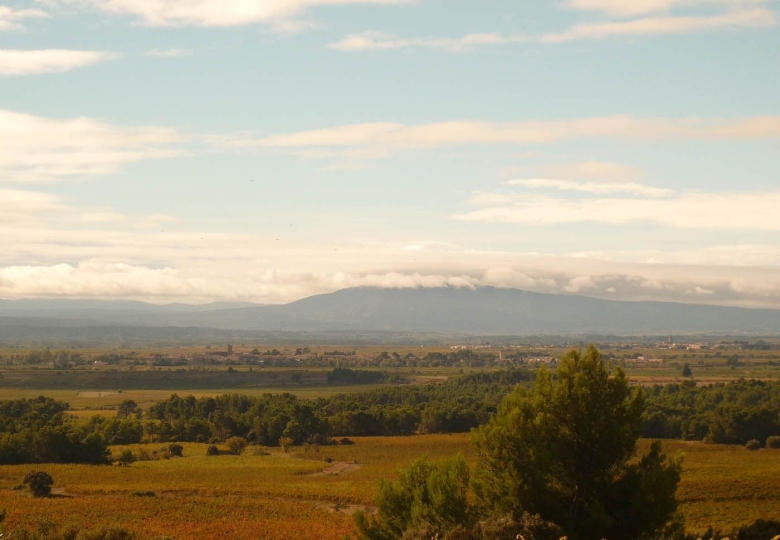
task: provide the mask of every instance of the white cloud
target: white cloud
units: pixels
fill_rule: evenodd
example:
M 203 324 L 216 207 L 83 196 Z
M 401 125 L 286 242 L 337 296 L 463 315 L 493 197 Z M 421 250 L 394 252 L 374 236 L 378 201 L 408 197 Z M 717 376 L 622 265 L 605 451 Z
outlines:
M 20 21 L 31 19 L 35 19 L 48 18 L 49 16 L 46 12 L 36 9 L 16 9 L 6 6 L 0 5 L 0 31 L 16 30 L 20 30 L 24 28 Z
M 40 50 L 0 50 L 0 76 L 20 76 L 67 71 L 114 59 L 118 57 L 117 53 L 94 51 L 62 50 L 58 49 Z
M 339 6 L 357 4 L 390 5 L 412 4 L 415 0 L 142 0 L 58 0 L 63 4 L 68 4 L 97 9 L 103 12 L 137 16 L 148 26 L 182 26 L 225 27 L 264 23 L 273 25 L 283 31 L 298 30 L 309 25 L 304 21 L 300 21 L 299 17 L 309 9 L 322 6 Z
M 780 231 L 780 223 L 775 213 L 780 204 L 780 192 L 734 192 L 730 193 L 683 193 L 665 199 L 591 198 L 580 200 L 565 200 L 555 197 L 532 195 L 525 193 L 475 193 L 470 200 L 479 209 L 453 217 L 458 220 L 477 222 L 500 222 L 535 225 L 547 225 L 569 223 L 588 223 L 623 224 L 639 222 L 651 223 L 678 228 L 724 230 L 749 230 Z
M 674 194 L 672 190 L 633 183 L 595 182 L 590 181 L 586 182 L 579 182 L 568 180 L 546 179 L 518 179 L 505 182 L 508 185 L 521 186 L 533 189 L 551 189 L 565 191 L 575 191 L 603 195 L 624 193 L 648 197 L 668 197 Z
M 155 48 L 150 50 L 145 53 L 145 56 L 163 58 L 172 58 L 186 56 L 190 56 L 193 54 L 193 50 L 189 49 L 179 48 L 163 49 L 159 49 Z
M 38 183 L 55 181 L 66 177 L 115 174 L 123 164 L 143 160 L 171 157 L 178 154 L 175 144 L 184 141 L 183 135 L 172 129 L 156 127 L 143 127 L 129 128 L 110 125 L 91 118 L 54 119 L 0 109 L 0 182 Z
M 598 289 L 599 287 L 592 276 L 588 275 L 580 276 L 570 279 L 567 284 L 563 287 L 564 291 L 571 293 L 578 293 L 588 289 Z
M 681 8 L 707 6 L 735 9 L 746 8 L 766 4 L 768 0 L 565 0 L 562 5 L 567 9 L 585 11 L 596 11 L 610 16 L 625 17 L 672 11 L 676 8 Z

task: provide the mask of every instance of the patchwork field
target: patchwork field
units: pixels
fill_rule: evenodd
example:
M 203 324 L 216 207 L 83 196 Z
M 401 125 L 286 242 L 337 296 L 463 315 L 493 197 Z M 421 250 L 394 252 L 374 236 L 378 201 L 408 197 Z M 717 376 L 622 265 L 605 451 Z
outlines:
M 110 466 L 47 465 L 42 467 L 54 477 L 56 498 L 32 499 L 26 491 L 15 489 L 32 466 L 0 466 L 0 508 L 6 508 L 8 529 L 23 524 L 34 527 L 42 521 L 64 525 L 73 521 L 91 526 L 123 526 L 147 538 L 169 534 L 178 540 L 202 539 L 257 538 L 272 540 L 310 538 L 339 540 L 352 528 L 351 512 L 358 508 L 371 508 L 381 478 L 393 478 L 398 470 L 425 454 L 434 460 L 462 453 L 471 464 L 476 460 L 466 434 L 387 438 L 356 438 L 353 446 L 322 447 L 316 450 L 295 449 L 289 454 L 273 449 L 263 449 L 264 456 L 251 447 L 241 456 L 206 456 L 206 445 L 184 444 L 184 458 L 134 463 L 128 467 Z M 762 450 L 751 452 L 740 447 L 666 441 L 665 448 L 670 455 L 684 454 L 684 473 L 678 496 L 690 530 L 699 531 L 710 525 L 723 530 L 761 518 L 780 516 L 780 451 Z M 160 449 L 160 444 L 143 446 L 149 450 Z M 126 447 L 114 447 L 116 454 Z M 142 446 L 130 447 L 137 452 Z

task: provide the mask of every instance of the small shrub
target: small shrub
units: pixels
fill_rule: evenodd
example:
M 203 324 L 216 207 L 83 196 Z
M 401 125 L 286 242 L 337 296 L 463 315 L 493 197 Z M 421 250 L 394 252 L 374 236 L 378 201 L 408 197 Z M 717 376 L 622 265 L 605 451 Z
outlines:
M 48 496 L 51 492 L 51 487 L 54 482 L 53 478 L 47 473 L 43 471 L 33 471 L 28 472 L 24 478 L 23 483 L 29 486 L 29 488 L 34 497 L 43 497 Z
M 356 443 L 350 439 L 346 437 L 339 439 L 339 444 L 342 445 L 353 445 Z
M 125 448 L 120 454 L 117 460 L 121 465 L 128 465 L 136 461 L 136 457 L 133 454 L 131 450 Z
M 776 449 L 780 449 L 780 436 L 771 436 L 767 438 L 766 443 L 766 447 L 769 448 Z
M 170 457 L 183 457 L 183 446 L 179 444 L 174 443 L 169 445 L 168 450 Z
M 282 437 L 279 442 L 279 444 L 282 448 L 285 453 L 289 451 L 287 450 L 292 447 L 294 443 L 293 439 L 289 437 Z
M 752 439 L 747 442 L 745 446 L 748 450 L 758 450 L 762 448 L 762 446 L 761 442 L 755 439 Z
M 212 445 L 207 448 L 206 453 L 207 456 L 214 456 L 219 455 L 219 450 L 217 446 L 213 445 Z
M 232 437 L 226 441 L 226 444 L 233 455 L 240 455 L 244 450 L 248 444 L 247 440 L 241 437 Z
M 331 463 L 333 462 L 333 458 L 331 457 L 326 457 L 324 460 L 325 462 L 330 464 Z
M 129 495 L 133 497 L 155 497 L 156 495 L 154 491 L 134 491 L 129 494 Z

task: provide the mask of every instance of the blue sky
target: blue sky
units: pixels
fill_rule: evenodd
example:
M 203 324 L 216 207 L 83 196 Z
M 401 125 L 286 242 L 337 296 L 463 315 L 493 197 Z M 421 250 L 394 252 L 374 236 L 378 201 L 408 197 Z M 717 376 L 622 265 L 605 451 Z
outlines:
M 385 0 L 0 0 L 0 298 L 58 297 L 200 302 L 234 299 L 276 303 L 350 286 L 496 286 L 624 299 L 650 299 L 780 308 L 780 100 L 778 3 L 772 0 L 563 0 L 559 1 Z

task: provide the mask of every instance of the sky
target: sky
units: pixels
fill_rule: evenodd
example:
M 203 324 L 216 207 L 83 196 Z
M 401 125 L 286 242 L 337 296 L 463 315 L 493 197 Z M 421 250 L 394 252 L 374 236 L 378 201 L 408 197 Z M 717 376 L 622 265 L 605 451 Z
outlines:
M 780 1 L 767 0 L 0 0 L 0 298 L 138 299 L 157 303 L 231 301 L 280 303 L 348 287 L 504 287 L 623 300 L 654 300 L 780 309 Z

